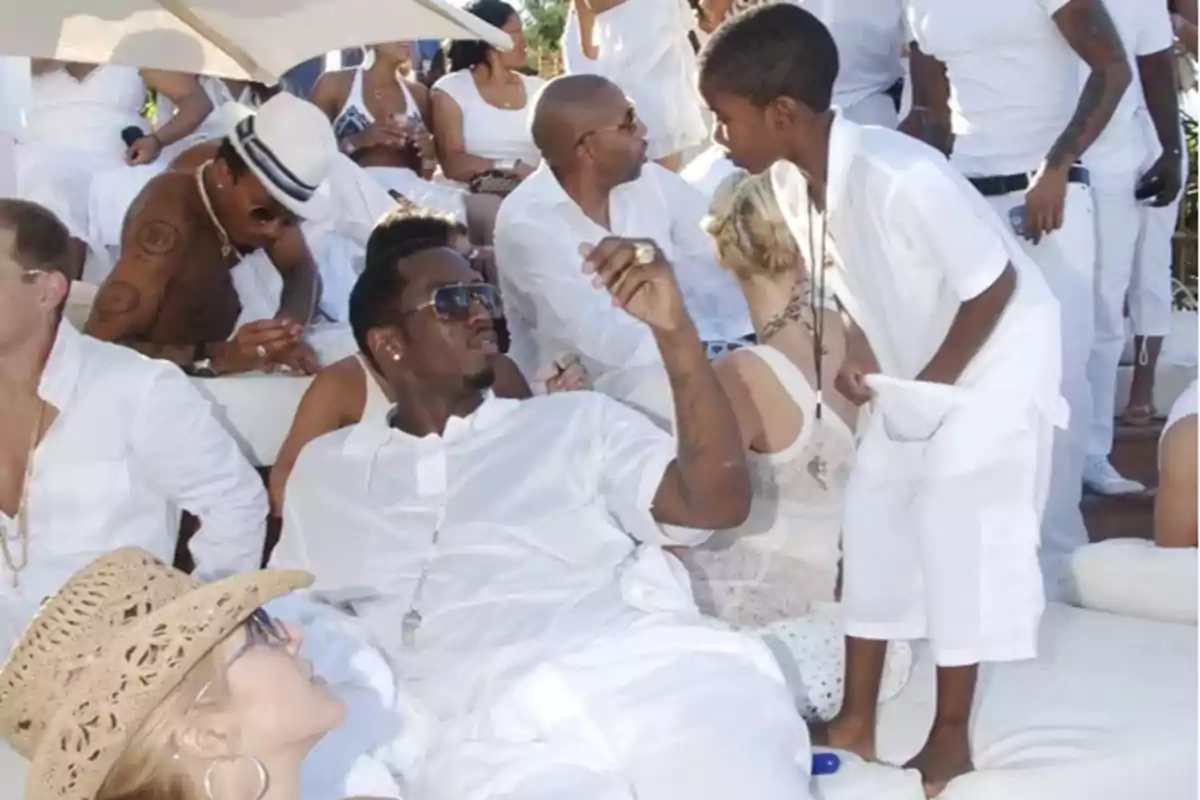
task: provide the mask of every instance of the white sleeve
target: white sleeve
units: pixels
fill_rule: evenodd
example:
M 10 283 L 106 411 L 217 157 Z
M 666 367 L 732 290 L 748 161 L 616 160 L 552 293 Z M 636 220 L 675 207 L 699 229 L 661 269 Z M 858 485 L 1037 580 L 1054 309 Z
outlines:
M 595 401 L 600 406 L 596 429 L 599 433 L 599 488 L 606 506 L 623 530 L 637 541 L 667 545 L 692 545 L 704 540 L 710 532 L 668 526 L 664 528 L 654 519 L 652 512 L 654 500 L 668 467 L 677 457 L 676 441 L 643 414 L 607 396 L 596 394 Z
M 529 321 L 539 342 L 555 342 L 580 356 L 590 374 L 598 375 L 628 366 L 646 366 L 660 362 L 660 356 L 650 328 L 613 304 L 608 293 L 592 285 L 590 278 L 582 272 L 582 258 L 570 233 L 555 225 L 537 226 L 521 219 L 497 225 L 495 244 L 497 269 L 510 292 L 515 291 L 530 308 L 533 318 Z
M 1156 2 L 1138 3 L 1141 17 L 1138 35 L 1133 47 L 1133 56 L 1139 57 L 1172 49 L 1175 38 L 1166 4 Z
M 229 433 L 217 421 L 210 406 L 178 368 L 161 365 L 137 408 L 129 410 L 136 415 L 133 444 L 134 458 L 144 477 L 176 505 L 198 517 L 202 526 L 189 542 L 198 576 L 205 578 L 260 568 L 265 544 L 268 504 L 264 483 L 245 458 Z
M 709 200 L 702 192 L 679 175 L 654 164 L 647 164 L 646 168 L 654 171 L 667 211 L 671 217 L 673 261 L 680 287 L 703 340 L 732 340 L 754 331 L 743 293 L 734 276 L 720 265 L 714 240 L 702 228 L 703 219 L 708 214 Z
M 898 178 L 888 200 L 887 218 L 893 235 L 907 244 L 912 250 L 916 261 L 940 272 L 960 302 L 965 302 L 981 294 L 995 283 L 1011 260 L 994 220 L 981 218 L 982 208 L 965 193 L 974 190 L 950 172 L 951 168 L 946 162 L 926 160 L 909 166 Z

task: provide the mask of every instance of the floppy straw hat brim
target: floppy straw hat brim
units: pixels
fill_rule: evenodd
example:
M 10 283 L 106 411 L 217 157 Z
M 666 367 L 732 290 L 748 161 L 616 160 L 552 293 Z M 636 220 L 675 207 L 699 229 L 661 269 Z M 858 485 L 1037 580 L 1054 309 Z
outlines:
M 190 670 L 264 603 L 312 584 L 313 576 L 308 572 L 270 570 L 235 575 L 194 589 L 120 630 L 80 671 L 63 698 L 45 697 L 45 704 L 58 707 L 33 753 L 27 779 L 24 800 L 93 800 L 127 744 L 158 705 L 181 683 Z
M 330 215 L 332 208 L 327 181 L 318 186 L 307 201 L 301 201 L 282 190 L 275 179 L 264 170 L 257 160 L 248 150 L 243 139 L 238 135 L 237 128 L 240 122 L 255 115 L 255 111 L 249 107 L 235 102 L 227 102 L 220 109 L 226 134 L 235 150 L 271 196 L 303 220 L 320 220 Z

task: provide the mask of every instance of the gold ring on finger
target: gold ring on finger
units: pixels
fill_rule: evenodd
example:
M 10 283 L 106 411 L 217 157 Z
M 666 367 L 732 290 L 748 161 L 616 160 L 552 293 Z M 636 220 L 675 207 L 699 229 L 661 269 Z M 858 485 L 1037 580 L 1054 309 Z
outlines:
M 645 266 L 653 263 L 656 258 L 656 247 L 651 243 L 639 242 L 634 245 L 634 263 L 639 266 Z

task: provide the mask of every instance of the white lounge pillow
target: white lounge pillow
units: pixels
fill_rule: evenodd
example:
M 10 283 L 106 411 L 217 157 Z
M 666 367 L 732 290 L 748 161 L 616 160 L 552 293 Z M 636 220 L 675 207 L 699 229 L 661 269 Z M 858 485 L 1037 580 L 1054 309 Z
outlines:
M 1071 571 L 1080 607 L 1137 618 L 1196 625 L 1197 621 L 1197 550 L 1193 548 L 1160 548 L 1150 541 L 1139 539 L 1112 539 L 1080 547 L 1072 558 Z

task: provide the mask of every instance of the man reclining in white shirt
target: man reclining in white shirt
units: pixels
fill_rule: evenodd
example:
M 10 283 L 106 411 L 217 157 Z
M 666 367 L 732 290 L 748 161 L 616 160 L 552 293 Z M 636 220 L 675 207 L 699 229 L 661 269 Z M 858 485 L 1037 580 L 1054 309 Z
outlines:
M 673 390 L 679 445 L 644 417 L 599 393 L 571 392 L 518 401 L 498 399 L 488 390 L 494 377 L 496 294 L 459 254 L 436 243 L 387 236 L 388 221 L 371 237 L 365 270 L 351 297 L 351 320 L 361 349 L 395 391 L 396 407 L 313 441 L 302 452 L 287 488 L 283 535 L 271 563 L 312 568 L 316 596 L 350 610 L 383 647 L 403 688 L 429 717 L 424 753 L 408 763 L 404 778 L 414 797 L 448 800 L 586 798 L 805 800 L 808 796 L 810 753 L 807 736 L 769 650 L 697 613 L 682 571 L 659 547 L 695 544 L 706 537 L 699 529 L 732 527 L 746 518 L 750 498 L 745 460 L 735 418 L 711 368 L 666 259 L 652 241 L 611 238 L 592 243 L 580 268 L 652 332 Z
M 264 485 L 179 367 L 79 333 L 63 317 L 71 267 L 70 240 L 66 227 L 47 209 L 23 200 L 0 199 L 0 534 L 4 554 L 0 566 L 0 653 L 4 651 L 47 598 L 73 573 L 99 555 L 121 546 L 139 546 L 168 562 L 174 559 L 179 532 L 178 511 L 187 510 L 200 518 L 202 528 L 190 543 L 201 575 L 255 569 L 263 557 L 267 503 Z

